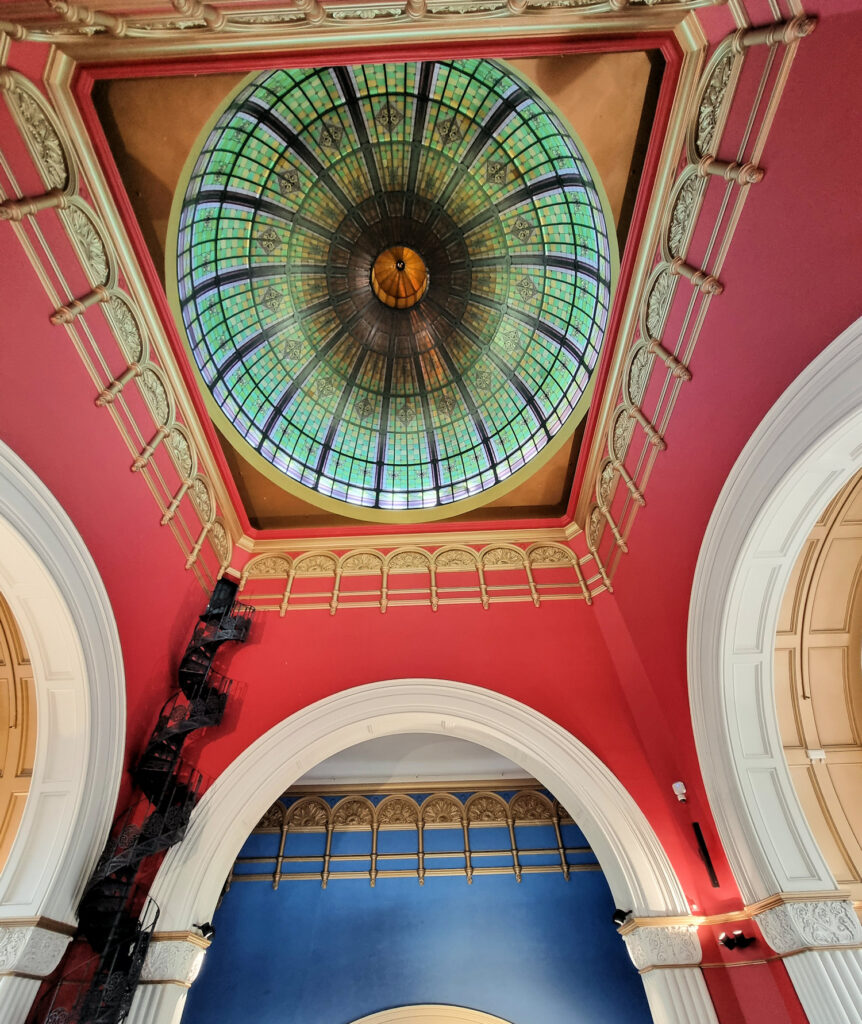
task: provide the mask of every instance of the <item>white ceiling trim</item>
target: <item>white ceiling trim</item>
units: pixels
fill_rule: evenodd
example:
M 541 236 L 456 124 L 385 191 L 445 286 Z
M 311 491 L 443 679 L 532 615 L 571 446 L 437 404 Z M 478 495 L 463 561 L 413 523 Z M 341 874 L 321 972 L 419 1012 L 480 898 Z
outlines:
M 357 1020 L 352 1024 L 513 1024 L 501 1018 L 470 1009 L 451 1006 L 431 1004 L 406 1006 L 389 1009 Z

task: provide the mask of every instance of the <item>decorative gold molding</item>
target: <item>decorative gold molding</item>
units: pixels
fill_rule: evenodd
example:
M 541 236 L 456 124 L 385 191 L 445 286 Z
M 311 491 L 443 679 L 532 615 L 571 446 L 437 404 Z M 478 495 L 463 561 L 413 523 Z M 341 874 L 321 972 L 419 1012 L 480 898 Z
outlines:
M 335 45 L 350 46 L 378 43 L 393 37 L 402 41 L 452 38 L 474 29 L 485 36 L 540 35 L 575 29 L 582 35 L 674 31 L 690 12 L 723 0 L 652 0 L 648 3 L 621 3 L 617 0 L 389 0 L 330 4 L 316 0 L 299 0 L 292 6 L 273 7 L 262 3 L 247 3 L 241 11 L 222 11 L 213 5 L 192 0 L 175 0 L 173 17 L 157 13 L 138 14 L 114 0 L 104 0 L 97 6 L 52 1 L 55 17 L 46 17 L 43 4 L 18 0 L 1 26 L 16 37 L 63 46 L 77 61 L 131 60 L 145 56 L 192 55 L 210 52 L 215 38 L 222 53 L 253 52 L 288 45 L 300 51 Z
M 642 917 L 632 918 L 618 929 L 620 935 L 626 935 L 638 928 L 686 926 L 709 927 L 753 920 L 756 915 L 779 906 L 795 902 L 828 901 L 845 901 L 849 898 L 846 892 L 826 891 L 828 892 L 786 893 L 776 894 L 737 910 L 714 915 L 689 915 L 674 917 Z
M 62 287 L 62 277 L 40 233 L 25 222 L 36 214 L 58 216 L 93 288 L 87 295 L 70 298 L 50 315 L 51 322 L 66 327 L 96 385 L 95 404 L 108 408 L 132 453 L 132 469 L 142 473 L 158 505 L 160 520 L 170 525 L 184 552 L 194 551 L 195 527 L 188 524 L 189 513 L 196 513 L 200 504 L 193 499 L 183 508 L 182 497 L 195 483 L 185 487 L 189 468 L 198 465 L 197 449 L 192 438 L 197 420 L 186 393 L 177 391 L 168 381 L 165 365 L 151 349 L 151 334 L 133 297 L 117 285 L 118 279 L 127 275 L 111 235 L 112 216 L 105 222 L 79 194 L 82 177 L 78 159 L 82 151 L 68 135 L 66 117 L 52 109 L 42 93 L 20 73 L 0 69 L 0 86 L 33 160 L 47 185 L 61 191 L 62 201 L 52 208 L 28 211 L 12 223 L 52 302 L 56 300 L 45 263 L 51 262 Z M 116 363 L 115 354 L 98 351 L 92 334 L 76 323 L 93 306 L 101 307 L 124 361 L 129 361 L 127 369 L 106 383 L 104 366 Z M 218 561 L 214 572 L 198 559 L 200 547 L 187 560 L 206 591 L 224 570 L 233 549 L 220 521 L 209 523 L 210 545 Z M 123 392 L 133 381 L 152 417 L 153 426 L 137 419 Z M 164 441 L 179 477 L 175 484 L 163 476 L 164 465 L 153 460 Z M 178 422 L 177 395 L 185 399 L 183 426 Z M 234 511 L 225 494 L 226 508 Z
M 512 543 L 491 543 L 482 548 L 448 543 L 431 550 L 411 545 L 399 546 L 388 552 L 373 548 L 351 548 L 340 555 L 329 549 L 306 551 L 294 559 L 284 550 L 252 557 L 238 576 L 244 601 L 262 611 L 278 611 L 282 616 L 289 610 L 328 608 L 331 614 L 344 607 L 377 607 L 383 613 L 391 606 L 425 604 L 435 610 L 443 603 L 479 603 L 486 609 L 494 602 L 531 602 L 538 608 L 543 601 L 584 599 L 590 605 L 592 597 L 580 558 L 570 547 L 559 543 L 536 543 L 524 548 Z M 307 590 L 298 581 L 315 578 L 323 589 Z M 359 590 L 349 582 L 358 576 L 366 581 Z
M 176 942 L 180 941 L 189 943 L 205 950 L 209 948 L 211 944 L 210 940 L 195 932 L 189 931 L 171 931 L 163 932 L 155 931 L 151 937 L 150 943 L 165 942 Z
M 478 792 L 487 790 L 496 791 L 504 790 L 533 791 L 541 790 L 543 786 L 534 779 L 524 777 L 520 778 L 504 778 L 480 781 L 463 779 L 432 783 L 422 780 L 391 782 L 377 786 L 359 783 L 307 784 L 291 786 L 284 796 L 303 796 L 312 794 L 327 797 L 356 793 L 372 796 L 417 792 Z
M 638 332 L 632 324 L 621 324 L 621 336 L 630 340 L 619 346 L 619 356 L 632 369 L 643 338 L 654 359 L 637 367 L 637 388 L 632 388 L 629 374 L 613 384 L 620 397 L 603 435 L 597 434 L 588 459 L 596 496 L 589 507 L 586 487 L 579 498 L 578 514 L 586 524 L 587 543 L 607 587 L 628 545 L 628 537 L 638 510 L 646 501 L 648 480 L 656 458 L 667 446 L 664 436 L 681 386 L 691 381 L 690 361 L 711 300 L 724 290 L 718 277 L 733 237 L 750 185 L 761 179 L 760 156 L 799 41 L 813 29 L 814 20 L 802 16 L 761 29 L 735 31 L 717 46 L 704 69 L 695 90 L 696 99 L 684 132 L 683 153 L 674 152 L 674 168 L 679 166 L 680 155 L 687 161 L 672 190 L 656 207 L 661 226 L 658 245 L 653 237 L 650 262 L 658 261 L 642 291 Z M 736 87 L 743 61 L 752 60 L 752 47 L 784 44 L 778 76 L 773 76 L 771 61 L 763 59 L 760 88 L 756 91 L 748 119 L 750 129 L 759 120 L 760 128 L 731 160 L 719 160 L 718 149 L 736 94 Z M 685 262 L 689 243 L 697 225 L 707 188 L 726 188 L 730 201 L 721 207 L 702 267 Z M 666 325 L 672 304 L 684 302 L 689 308 L 677 337 L 667 337 Z M 621 501 L 610 475 L 602 481 L 608 458 L 625 485 Z M 659 397 L 646 397 L 651 378 L 664 364 Z M 681 288 L 680 277 L 688 278 L 694 290 Z M 635 422 L 642 430 L 631 430 Z
M 226 887 L 237 881 L 270 881 L 275 890 L 284 881 L 318 881 L 324 889 L 332 879 L 366 879 L 373 888 L 378 878 L 415 877 L 422 886 L 427 877 L 465 877 L 470 885 L 477 874 L 513 875 L 519 883 L 525 873 L 561 873 L 568 882 L 572 872 L 602 870 L 596 861 L 569 860 L 570 855 L 592 854 L 590 847 L 566 847 L 561 828 L 574 823 L 558 802 L 533 784 L 505 799 L 499 792 L 513 792 L 506 779 L 483 784 L 465 783 L 465 801 L 441 785 L 414 784 L 411 792 L 426 794 L 420 803 L 400 785 L 369 793 L 368 787 L 332 787 L 284 794 L 299 797 L 288 805 L 279 799 L 266 812 L 253 832 L 280 836 L 277 853 L 266 856 L 238 857 Z M 333 836 L 346 832 L 370 833 L 370 852 L 333 853 Z M 553 846 L 538 848 L 520 845 L 516 827 L 544 826 L 553 829 Z M 498 849 L 472 849 L 470 834 L 475 829 L 501 829 L 508 837 L 508 846 Z M 426 849 L 425 834 L 440 829 L 452 830 L 460 834 L 462 848 L 444 852 Z M 416 849 L 379 851 L 378 835 L 392 831 L 415 833 Z M 315 833 L 324 839 L 324 847 L 316 853 L 291 854 L 288 850 L 288 836 Z M 482 860 L 508 858 L 510 864 L 483 864 Z M 554 863 L 529 863 L 533 857 L 554 858 Z M 368 797 L 385 793 L 376 805 Z M 358 863 L 368 863 L 367 871 L 356 868 Z M 254 866 L 267 867 L 266 871 L 246 870 Z
M 77 935 L 77 926 L 72 924 L 45 917 L 39 916 L 35 917 L 13 918 L 4 918 L 0 923 L 0 928 L 36 928 L 62 935 L 73 936 Z

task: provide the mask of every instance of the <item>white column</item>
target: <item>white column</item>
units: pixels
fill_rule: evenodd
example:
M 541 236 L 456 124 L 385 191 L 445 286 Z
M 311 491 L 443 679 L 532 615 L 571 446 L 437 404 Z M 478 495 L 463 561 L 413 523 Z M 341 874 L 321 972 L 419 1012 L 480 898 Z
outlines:
M 642 975 L 648 1001 L 655 1024 L 710 1024 L 718 1020 L 701 971 L 699 967 L 654 968 Z
M 0 921 L 0 1024 L 24 1024 L 42 980 L 56 969 L 71 938 L 70 929 L 52 922 L 37 919 L 24 921 Z
M 150 946 L 128 1020 L 129 1024 L 179 1024 L 186 1000 L 188 989 L 199 973 L 205 952 L 209 945 L 208 941 L 193 933 L 155 933 Z
M 787 901 L 754 916 L 770 946 L 777 952 L 785 955 L 784 963 L 810 1024 L 859 1024 L 862 1019 L 862 927 L 849 899 L 820 899 Z
M 695 925 L 648 925 L 641 919 L 635 927 L 623 926 L 622 934 L 632 961 L 641 974 L 653 1019 L 656 1024 L 719 1024 L 702 972 L 698 966 L 703 956 Z

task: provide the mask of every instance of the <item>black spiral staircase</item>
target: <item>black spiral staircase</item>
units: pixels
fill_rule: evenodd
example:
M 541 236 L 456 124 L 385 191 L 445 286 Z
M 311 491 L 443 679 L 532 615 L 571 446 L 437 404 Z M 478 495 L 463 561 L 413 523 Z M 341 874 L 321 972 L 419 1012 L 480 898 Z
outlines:
M 235 602 L 237 583 L 223 579 L 218 582 L 178 667 L 178 689 L 163 705 L 148 744 L 132 771 L 137 797 L 118 815 L 103 853 L 87 885 L 78 908 L 79 934 L 95 953 L 72 969 L 40 1000 L 32 1024 L 120 1024 L 128 1014 L 159 912 L 154 902 L 147 898 L 138 876 L 143 862 L 182 841 L 201 789 L 202 775 L 182 758 L 182 747 L 191 733 L 221 724 L 234 682 L 211 668 L 222 643 L 246 641 L 254 610 Z

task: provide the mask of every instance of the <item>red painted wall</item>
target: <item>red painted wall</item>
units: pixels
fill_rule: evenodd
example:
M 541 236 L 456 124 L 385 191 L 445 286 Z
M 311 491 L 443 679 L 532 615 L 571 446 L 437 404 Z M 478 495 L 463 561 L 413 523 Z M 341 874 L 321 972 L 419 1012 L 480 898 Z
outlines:
M 528 703 L 572 731 L 604 760 L 638 801 L 667 849 L 691 900 L 707 913 L 737 908 L 739 902 L 703 796 L 689 718 L 685 650 L 690 587 L 700 543 L 717 495 L 741 448 L 776 398 L 818 352 L 861 314 L 862 233 L 858 231 L 858 168 L 862 163 L 862 135 L 857 131 L 862 65 L 858 60 L 862 15 L 847 3 L 821 4 L 819 29 L 801 45 L 764 154 L 765 179 L 753 189 L 722 274 L 726 292 L 713 302 L 691 366 L 695 379 L 683 389 L 667 434 L 668 450 L 659 457 L 615 583 L 616 594 L 601 596 L 591 610 L 580 602 L 530 606 L 403 608 L 388 612 L 352 611 L 260 616 L 251 643 L 231 655 L 228 672 L 246 685 L 222 729 L 200 748 L 201 769 L 214 776 L 266 729 L 308 703 L 346 687 L 386 678 L 428 676 L 459 680 L 494 689 Z M 93 406 L 94 388 L 66 331 L 47 323 L 51 305 L 8 223 L 0 225 L 4 318 L 0 329 L 1 437 L 34 469 L 66 509 L 93 555 L 108 591 L 120 630 L 127 676 L 129 757 L 133 758 L 148 734 L 204 595 L 189 573 L 142 480 L 128 470 L 129 456 L 106 410 Z M 804 1021 L 781 963 L 705 971 L 722 1020 Z M 692 820 L 701 821 L 722 888 L 711 889 L 690 837 Z M 3 120 L 3 149 L 16 168 L 27 160 Z M 40 215 L 39 225 L 59 252 L 66 245 L 51 213 Z M 678 777 L 689 786 L 689 804 L 679 805 L 669 790 Z M 73 256 L 60 257 L 72 283 L 83 283 Z M 25 191 L 40 191 L 37 176 L 18 173 Z

